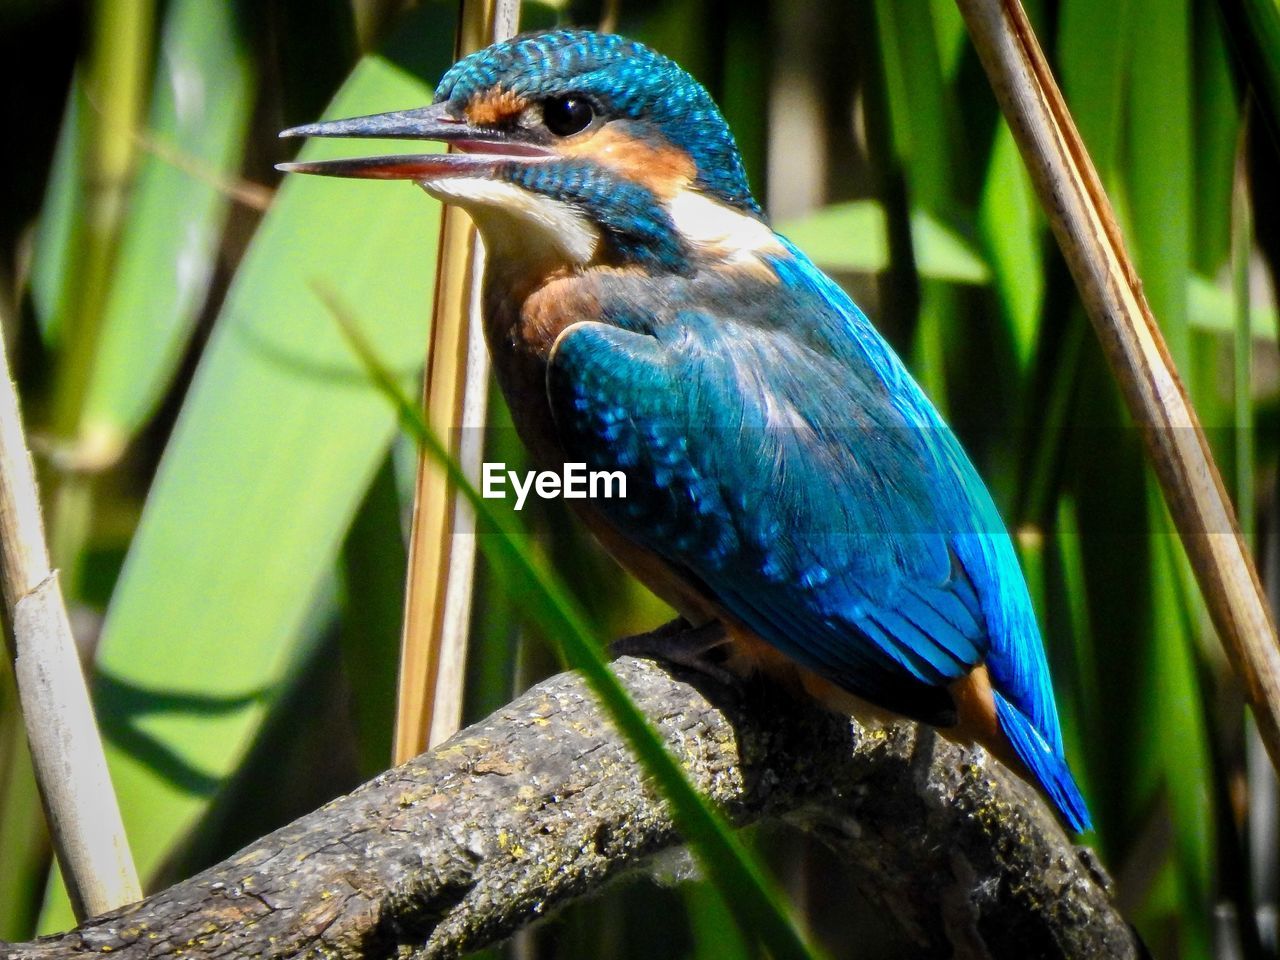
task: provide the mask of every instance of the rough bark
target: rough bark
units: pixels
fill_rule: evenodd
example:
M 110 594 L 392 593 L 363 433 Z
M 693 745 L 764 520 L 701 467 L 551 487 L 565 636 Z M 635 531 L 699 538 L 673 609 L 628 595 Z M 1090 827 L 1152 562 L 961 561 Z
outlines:
M 262 839 L 200 875 L 62 935 L 0 948 L 9 960 L 49 960 L 98 952 L 118 958 L 453 957 L 501 938 L 679 842 L 665 810 L 576 674 L 553 677 L 443 745 Z M 978 750 L 966 751 L 909 722 L 872 730 L 760 688 L 725 690 L 697 678 L 682 678 L 651 662 L 623 657 L 615 669 L 699 786 L 741 824 L 779 816 L 813 832 L 852 863 L 864 891 L 894 915 L 925 957 L 1132 957 L 1138 953 L 1130 931 L 1110 900 L 1107 878 L 1087 850 L 1075 848 L 1036 794 Z

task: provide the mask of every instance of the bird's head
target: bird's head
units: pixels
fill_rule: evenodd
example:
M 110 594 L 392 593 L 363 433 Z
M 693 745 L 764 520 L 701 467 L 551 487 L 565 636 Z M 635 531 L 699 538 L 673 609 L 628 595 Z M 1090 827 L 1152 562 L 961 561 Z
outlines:
M 562 30 L 518 36 L 468 56 L 445 73 L 430 107 L 297 127 L 281 135 L 420 139 L 448 142 L 456 152 L 281 164 L 282 169 L 313 174 L 416 181 L 432 195 L 467 209 L 480 227 L 492 258 L 530 266 L 582 266 L 600 263 L 688 273 L 700 258 L 736 259 L 776 251 L 777 243 L 750 191 L 735 141 L 719 110 L 703 87 L 673 61 L 632 40 L 585 31 Z

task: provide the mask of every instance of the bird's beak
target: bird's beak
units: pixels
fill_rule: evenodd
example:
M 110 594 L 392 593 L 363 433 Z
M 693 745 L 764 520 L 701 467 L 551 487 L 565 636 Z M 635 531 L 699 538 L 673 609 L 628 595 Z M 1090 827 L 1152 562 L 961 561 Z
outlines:
M 442 103 L 423 108 L 299 126 L 281 132 L 280 137 L 339 137 L 424 140 L 445 142 L 458 152 L 384 156 L 285 163 L 276 165 L 282 171 L 341 177 L 430 181 L 448 177 L 489 175 L 497 164 L 512 161 L 535 162 L 551 158 L 554 154 L 548 148 L 519 140 L 519 132 L 493 128 L 478 128 L 448 111 L 447 104 Z

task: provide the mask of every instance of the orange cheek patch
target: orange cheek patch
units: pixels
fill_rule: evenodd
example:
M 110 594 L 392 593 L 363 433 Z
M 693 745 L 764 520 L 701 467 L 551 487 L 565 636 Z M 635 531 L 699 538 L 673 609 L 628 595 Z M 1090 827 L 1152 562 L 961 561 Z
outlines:
M 530 104 L 525 98 L 508 90 L 494 89 L 476 95 L 467 105 L 464 111 L 469 122 L 481 126 L 493 126 L 520 115 Z
M 627 179 L 648 188 L 660 199 L 669 200 L 694 181 L 697 172 L 692 159 L 682 150 L 667 144 L 636 137 L 617 127 L 605 126 L 592 136 L 559 146 L 561 153 L 567 157 L 586 157 L 607 167 Z

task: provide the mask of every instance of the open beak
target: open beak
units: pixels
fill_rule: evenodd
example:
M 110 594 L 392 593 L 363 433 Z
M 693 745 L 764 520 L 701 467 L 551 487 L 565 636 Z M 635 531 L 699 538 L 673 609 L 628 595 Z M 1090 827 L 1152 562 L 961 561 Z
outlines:
M 281 137 L 305 136 L 427 140 L 445 142 L 458 152 L 400 155 L 283 163 L 276 165 L 282 171 L 341 177 L 380 179 L 402 179 L 423 182 L 449 177 L 490 175 L 498 164 L 511 161 L 534 162 L 549 159 L 555 154 L 547 148 L 520 140 L 520 130 L 475 127 L 449 112 L 445 103 L 423 108 L 299 126 L 280 132 Z

